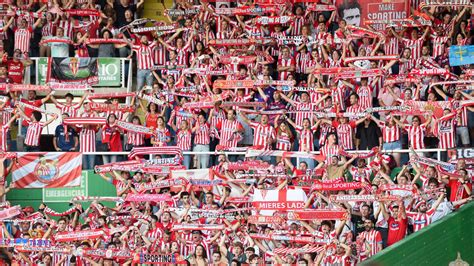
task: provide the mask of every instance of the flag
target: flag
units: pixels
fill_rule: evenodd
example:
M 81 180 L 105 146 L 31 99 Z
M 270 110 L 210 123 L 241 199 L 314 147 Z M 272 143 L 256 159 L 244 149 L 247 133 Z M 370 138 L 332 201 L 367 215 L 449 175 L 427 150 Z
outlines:
M 265 190 L 255 189 L 252 199 L 252 204 L 255 209 L 260 211 L 260 215 L 266 216 L 271 215 L 276 211 L 280 211 L 297 210 L 303 209 L 305 204 L 307 200 L 307 195 L 303 190 L 298 188 L 298 189 Z
M 14 182 L 17 188 L 50 188 L 71 187 L 80 186 L 82 173 L 82 153 L 68 152 L 66 153 L 18 153 L 17 158 L 17 162 L 14 166 L 12 173 L 12 182 Z
M 449 60 L 450 66 L 456 66 L 473 64 L 474 62 L 474 45 L 469 45 L 467 46 L 451 46 L 449 49 Z
M 77 58 L 73 57 L 71 58 L 49 58 L 47 78 L 49 82 L 63 83 L 78 84 L 97 84 L 99 81 L 99 72 L 98 70 L 99 66 L 97 58 Z

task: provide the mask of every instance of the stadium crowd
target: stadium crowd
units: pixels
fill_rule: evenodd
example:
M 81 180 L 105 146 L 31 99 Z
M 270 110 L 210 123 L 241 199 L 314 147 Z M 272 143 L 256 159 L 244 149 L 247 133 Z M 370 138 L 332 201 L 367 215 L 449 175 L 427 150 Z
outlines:
M 315 265 L 344 265 L 357 264 L 438 220 L 472 200 L 472 160 L 449 158 L 446 150 L 471 147 L 474 109 L 470 65 L 451 66 L 448 58 L 451 45 L 470 45 L 472 37 L 471 6 L 459 3 L 428 5 L 413 0 L 410 17 L 404 20 L 380 21 L 361 27 L 360 8 L 356 1 L 345 1 L 336 7 L 334 1 L 261 5 L 240 1 L 225 3 L 177 1 L 174 8 L 164 11 L 169 23 L 138 19 L 145 1 L 58 1 L 20 1 L 3 3 L 0 37 L 0 85 L 3 92 L 0 141 L 2 152 L 2 197 L 17 186 L 14 182 L 8 185 L 5 179 L 17 162 L 10 152 L 17 152 L 10 129 L 19 126 L 18 135 L 24 136 L 24 152 L 40 151 L 43 128 L 54 121 L 59 121 L 51 146 L 55 151 L 108 152 L 132 151 L 128 158 L 110 153 L 101 157 L 84 154 L 84 169 L 93 169 L 117 188 L 117 197 L 88 197 L 72 199 L 71 208 L 61 214 L 42 204 L 36 208 L 25 206 L 18 215 L 2 220 L 0 247 L 2 261 L 14 265 L 124 265 L 145 262 L 153 255 L 172 255 L 174 261 L 193 265 L 290 264 Z M 111 57 L 134 58 L 134 89 L 132 93 L 103 94 L 104 103 L 95 101 L 101 96 L 90 91 L 61 93 L 48 84 L 45 97 L 38 97 L 33 86 L 11 91 L 24 83 L 25 68 L 35 63 L 29 57 Z M 5 242 L 8 238 L 46 240 L 22 245 Z M 424 151 L 427 147 L 443 149 L 441 159 Z M 58 111 L 52 114 L 41 108 L 46 103 L 53 103 Z M 409 155 L 392 152 L 403 148 L 413 150 Z M 226 151 L 246 152 L 246 156 L 227 155 Z M 105 207 L 106 201 L 116 202 L 114 207 Z M 0 209 L 12 207 L 4 200 Z M 155 156 L 148 159 L 147 151 Z M 190 156 L 189 151 L 201 152 Z

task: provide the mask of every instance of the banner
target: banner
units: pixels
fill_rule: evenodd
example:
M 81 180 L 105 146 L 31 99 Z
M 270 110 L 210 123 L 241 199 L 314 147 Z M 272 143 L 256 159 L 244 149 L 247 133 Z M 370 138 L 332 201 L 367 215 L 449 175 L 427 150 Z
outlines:
M 346 20 L 348 25 L 359 26 L 363 26 L 367 25 L 366 21 L 371 20 L 384 20 L 403 19 L 407 18 L 410 13 L 410 1 L 402 0 L 381 1 L 379 0 L 336 0 L 336 5 L 338 8 L 338 13 L 340 18 Z M 385 29 L 384 24 L 373 24 L 372 27 L 379 31 Z
M 69 202 L 71 198 L 79 196 L 88 196 L 88 171 L 82 171 L 83 179 L 81 177 L 80 186 L 74 187 L 50 188 L 42 188 L 42 196 L 43 202 Z
M 128 194 L 125 200 L 125 201 L 130 202 L 158 202 L 170 200 L 171 198 L 169 195 L 165 194 Z
M 2 220 L 9 219 L 18 215 L 21 213 L 21 208 L 18 204 L 18 206 L 16 206 L 0 211 L 0 221 Z
M 60 242 L 69 242 L 85 240 L 100 238 L 106 234 L 102 229 L 92 229 L 90 230 L 77 231 L 69 232 L 60 232 L 55 234 L 54 237 L 55 241 Z
M 98 84 L 98 63 L 97 58 L 79 58 L 73 57 L 71 58 L 50 58 L 48 63 L 47 82 L 67 83 L 90 84 L 88 85 Z
M 82 153 L 73 152 L 59 153 L 17 153 L 17 163 L 13 165 L 12 176 L 12 181 L 16 186 L 18 188 L 49 188 L 72 187 L 80 186 L 82 174 Z
M 456 66 L 473 64 L 474 62 L 474 45 L 466 45 L 464 46 L 451 46 L 449 49 L 449 62 L 451 66 Z
M 130 250 L 126 249 L 103 249 L 89 248 L 86 248 L 82 249 L 77 249 L 79 256 L 82 256 L 96 258 L 106 258 L 110 259 L 111 258 L 115 259 L 126 260 L 132 257 L 133 253 Z
M 307 220 L 311 221 L 318 220 L 338 220 L 347 219 L 348 215 L 347 211 L 329 210 L 322 209 L 320 210 L 303 210 L 291 212 L 289 212 L 287 216 L 289 220 Z
M 293 189 L 271 190 L 264 190 L 256 189 L 252 198 L 252 205 L 258 210 L 279 210 L 283 211 L 290 210 L 299 210 L 303 209 L 307 199 L 306 193 L 301 189 Z M 261 211 L 259 215 L 272 215 L 274 212 L 269 212 Z
M 194 169 L 192 170 L 178 170 L 172 171 L 171 175 L 171 179 L 180 179 L 184 178 L 185 180 L 198 179 L 203 179 L 210 180 L 213 175 L 211 171 L 213 170 L 209 169 Z
M 106 87 L 121 86 L 121 74 L 122 70 L 121 66 L 120 59 L 116 58 L 92 58 L 96 61 L 97 70 L 98 83 L 90 84 L 93 86 L 101 86 Z M 46 84 L 49 77 L 48 75 L 49 63 L 49 58 L 39 58 L 38 63 L 37 72 L 39 84 L 42 85 Z M 88 71 L 88 70 L 81 71 L 81 73 L 77 73 L 78 76 Z M 63 65 L 64 69 L 67 71 L 68 65 Z M 68 58 L 57 58 L 63 60 L 70 59 Z M 79 62 L 84 61 L 82 58 Z M 90 58 L 84 58 L 87 59 L 92 59 Z

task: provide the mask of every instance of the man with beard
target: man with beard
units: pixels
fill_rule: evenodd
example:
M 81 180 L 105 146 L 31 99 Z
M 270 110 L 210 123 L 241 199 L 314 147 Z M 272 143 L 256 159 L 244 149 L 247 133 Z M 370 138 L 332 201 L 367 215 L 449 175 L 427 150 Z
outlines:
M 394 203 L 391 208 L 390 214 L 387 212 L 385 204 L 382 202 L 380 203 L 381 209 L 382 214 L 385 220 L 387 221 L 389 230 L 388 233 L 387 246 L 392 245 L 401 240 L 405 237 L 407 230 L 407 219 L 405 211 L 405 207 L 403 201 L 399 201 L 401 202 Z
M 364 222 L 364 231 L 360 233 L 357 238 L 357 242 L 361 244 L 362 246 L 359 256 L 359 261 L 362 261 L 374 255 L 378 252 L 382 250 L 382 238 L 381 233 L 374 229 L 374 224 L 375 224 L 373 219 L 366 219 Z
M 438 199 L 428 211 L 427 204 L 426 200 L 421 200 L 417 202 L 414 206 L 414 210 L 416 210 L 416 212 L 407 212 L 407 216 L 409 220 L 409 223 L 413 225 L 413 231 L 416 232 L 420 230 L 430 224 L 431 224 L 431 221 L 432 217 L 436 211 L 441 202 L 444 200 L 445 193 L 441 193 L 441 194 L 438 198 Z
M 131 47 L 132 51 L 136 53 L 137 57 L 137 90 L 141 90 L 146 81 L 147 86 L 152 86 L 153 77 L 152 74 L 151 69 L 153 66 L 153 51 L 157 44 L 155 40 L 150 44 L 146 35 L 142 35 L 140 38 L 140 44 L 136 45 L 129 41 L 130 40 L 125 39 L 129 46 Z M 128 57 L 131 58 L 132 54 Z

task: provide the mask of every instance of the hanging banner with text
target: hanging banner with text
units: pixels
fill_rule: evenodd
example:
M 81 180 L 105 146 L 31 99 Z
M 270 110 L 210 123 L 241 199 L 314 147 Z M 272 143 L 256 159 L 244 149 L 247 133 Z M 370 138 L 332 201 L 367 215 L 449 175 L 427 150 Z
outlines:
M 46 188 L 42 189 L 42 194 L 43 202 L 69 202 L 73 198 L 79 196 L 88 196 L 88 171 L 82 171 L 82 176 L 80 186 L 76 187 L 51 188 Z
M 121 86 L 121 72 L 122 72 L 120 59 L 116 58 L 51 58 L 52 60 L 45 58 L 39 58 L 38 60 L 37 73 L 39 85 L 43 85 L 50 81 L 75 84 L 88 84 L 97 87 L 108 87 Z
M 389 0 L 391 1 L 383 0 L 336 0 L 336 5 L 340 18 L 346 20 L 347 24 L 355 26 L 366 26 L 366 21 L 373 20 L 384 20 L 403 19 L 407 18 L 410 10 L 410 1 L 402 0 Z M 385 29 L 385 25 L 381 24 L 373 24 L 372 27 L 377 30 L 381 30 Z

